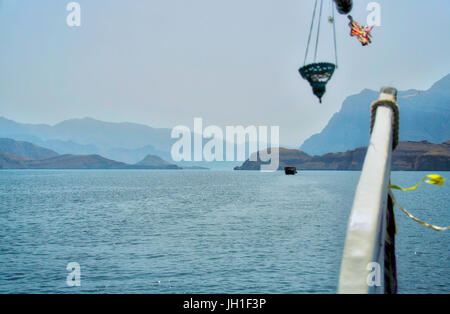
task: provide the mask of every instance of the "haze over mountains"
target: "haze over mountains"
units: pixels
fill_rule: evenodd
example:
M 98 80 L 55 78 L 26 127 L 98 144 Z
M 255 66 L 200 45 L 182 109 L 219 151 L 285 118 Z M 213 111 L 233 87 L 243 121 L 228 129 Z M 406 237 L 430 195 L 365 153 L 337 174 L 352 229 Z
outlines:
M 135 163 L 141 160 L 148 154 L 155 154 L 162 157 L 170 158 L 169 152 L 173 141 L 170 137 L 171 129 L 156 129 L 143 125 L 131 123 L 112 123 L 95 120 L 90 118 L 66 120 L 53 126 L 42 124 L 24 124 L 20 123 L 0 117 L 0 137 L 13 139 L 31 142 L 37 145 L 51 149 L 61 154 L 98 154 L 116 160 L 129 163 Z
M 109 159 L 129 164 L 135 164 L 143 159 L 148 155 L 154 155 L 172 163 L 170 151 L 172 145 L 177 139 L 171 139 L 171 129 L 155 128 L 140 124 L 132 123 L 115 123 L 99 121 L 91 118 L 66 120 L 53 126 L 42 124 L 23 124 L 0 116 L 0 137 L 29 142 L 60 154 L 85 155 L 97 154 Z M 450 139 L 450 74 L 434 84 L 429 90 L 420 92 L 413 90 L 404 91 L 399 93 L 400 116 L 400 141 L 421 141 L 426 140 L 432 143 L 441 143 Z M 370 122 L 369 106 L 371 102 L 377 99 L 379 92 L 366 89 L 359 94 L 348 97 L 344 102 L 340 111 L 334 115 L 321 133 L 314 135 L 304 142 L 300 149 L 310 155 L 319 155 L 331 152 L 342 152 L 367 145 L 369 138 L 369 128 Z M 208 167 L 219 165 L 225 168 L 232 168 L 242 162 L 179 162 L 180 166 L 204 166 Z M 246 151 L 246 159 L 251 154 Z
M 426 140 L 433 143 L 441 143 L 450 139 L 450 74 L 434 84 L 429 90 L 420 92 L 413 90 L 399 92 L 398 103 L 400 107 L 400 141 L 419 141 Z M 348 150 L 367 145 L 369 139 L 370 117 L 370 110 L 369 105 L 378 98 L 379 92 L 366 89 L 359 94 L 348 97 L 344 102 L 340 111 L 333 116 L 326 127 L 318 134 L 313 135 L 302 144 L 300 149 L 312 155 L 320 155 L 331 152 L 344 152 Z
M 136 164 L 128 164 L 105 158 L 97 154 L 82 155 L 64 154 L 61 155 L 51 150 L 26 142 L 9 139 L 0 138 L 0 169 L 181 169 L 181 168 L 164 160 L 157 156 L 147 155 L 143 160 Z
M 132 123 L 113 123 L 100 121 L 90 118 L 66 120 L 53 126 L 42 124 L 24 124 L 0 117 L 0 137 L 30 142 L 55 151 L 60 154 L 75 154 L 80 155 L 97 154 L 110 159 L 130 164 L 134 164 L 140 161 L 148 155 L 156 155 L 169 162 L 173 162 L 170 152 L 172 146 L 178 139 L 171 138 L 171 129 L 156 129 L 144 125 Z M 188 162 L 182 161 L 177 163 L 182 166 L 198 166 L 209 167 L 215 165 L 230 169 L 241 162 Z M 210 140 L 204 138 L 203 145 Z M 247 151 L 246 158 L 251 154 Z M 224 161 L 226 153 L 224 149 Z

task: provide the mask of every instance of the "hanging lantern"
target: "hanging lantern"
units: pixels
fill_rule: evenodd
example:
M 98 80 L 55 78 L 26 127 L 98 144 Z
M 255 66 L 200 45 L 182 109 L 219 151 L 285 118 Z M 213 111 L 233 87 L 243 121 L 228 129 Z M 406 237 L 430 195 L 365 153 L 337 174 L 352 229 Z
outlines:
M 315 63 L 306 65 L 299 69 L 299 71 L 302 77 L 309 82 L 313 90 L 313 92 L 319 99 L 320 103 L 322 102 L 322 98 L 326 91 L 326 85 L 331 78 L 335 70 L 336 66 L 331 63 L 321 62 L 323 63 Z
M 326 85 L 331 78 L 337 66 L 337 55 L 336 34 L 335 29 L 334 8 L 334 4 L 332 7 L 332 12 L 331 19 L 333 26 L 335 58 L 336 64 L 328 62 L 316 62 L 317 56 L 321 22 L 323 3 L 325 1 L 321 0 L 316 0 L 315 3 L 306 50 L 304 61 L 304 66 L 299 69 L 299 72 L 303 79 L 307 80 L 311 86 L 314 94 L 319 98 L 320 103 L 322 103 L 322 98 L 326 91 Z M 313 63 L 306 64 L 307 59 L 316 16 L 317 4 L 320 1 L 320 8 L 318 13 L 316 42 Z
M 335 4 L 336 4 L 337 10 L 340 14 L 347 14 L 351 12 L 353 4 L 353 1 L 351 0 L 334 0 Z

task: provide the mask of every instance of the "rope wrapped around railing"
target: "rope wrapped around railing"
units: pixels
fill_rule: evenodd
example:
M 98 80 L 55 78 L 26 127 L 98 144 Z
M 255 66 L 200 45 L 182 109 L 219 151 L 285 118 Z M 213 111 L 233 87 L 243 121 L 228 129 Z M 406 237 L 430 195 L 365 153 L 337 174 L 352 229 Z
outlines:
M 393 149 L 394 151 L 399 142 L 399 130 L 400 126 L 399 111 L 399 107 L 396 101 L 397 97 L 397 90 L 393 88 L 389 87 L 381 88 L 381 95 L 386 94 L 386 96 L 390 97 L 391 99 L 383 99 L 383 96 L 380 97 L 380 99 L 372 103 L 370 107 L 371 109 L 371 121 L 370 134 L 372 134 L 373 128 L 375 124 L 376 115 L 376 111 L 378 107 L 383 106 L 388 107 L 392 109 L 394 113 L 393 126 Z M 393 96 L 395 100 L 392 100 L 392 95 Z

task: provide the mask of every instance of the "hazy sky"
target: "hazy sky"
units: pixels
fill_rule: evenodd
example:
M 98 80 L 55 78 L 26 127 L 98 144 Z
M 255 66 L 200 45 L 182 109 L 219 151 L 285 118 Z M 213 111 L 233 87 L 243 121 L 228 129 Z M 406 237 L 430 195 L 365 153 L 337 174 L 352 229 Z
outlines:
M 71 1 L 55 0 L 0 0 L 0 115 L 21 122 L 53 124 L 69 118 L 91 117 L 105 121 L 141 123 L 155 127 L 172 127 L 177 124 L 192 125 L 194 117 L 202 117 L 205 125 L 280 125 L 281 144 L 297 146 L 306 138 L 322 129 L 334 112 L 338 111 L 344 98 L 365 88 L 378 89 L 384 85 L 392 85 L 401 89 L 427 89 L 437 80 L 450 72 L 450 44 L 449 40 L 450 0 L 380 0 L 382 25 L 374 30 L 374 43 L 364 48 L 354 38 L 350 38 L 347 17 L 337 15 L 337 29 L 339 68 L 330 82 L 322 105 L 312 94 L 309 84 L 301 78 L 297 71 L 303 60 L 314 1 L 308 0 L 81 0 L 81 28 L 69 28 L 66 23 L 66 5 Z M 330 13 L 330 0 L 325 0 L 323 26 L 319 50 L 319 61 L 334 61 L 331 26 L 326 20 Z M 356 0 L 352 16 L 364 24 L 369 13 L 365 8 L 370 1 Z

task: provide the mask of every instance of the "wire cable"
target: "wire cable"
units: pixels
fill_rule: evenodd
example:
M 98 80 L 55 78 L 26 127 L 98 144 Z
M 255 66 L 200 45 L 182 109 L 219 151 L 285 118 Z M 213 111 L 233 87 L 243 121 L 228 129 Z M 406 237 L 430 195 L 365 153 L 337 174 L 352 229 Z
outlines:
M 316 62 L 317 58 L 318 46 L 320 31 L 321 21 L 323 5 L 323 0 L 321 0 L 320 10 L 319 15 L 318 27 L 317 34 L 315 50 L 314 62 Z
M 333 26 L 334 40 L 335 58 L 336 68 L 338 68 L 338 62 L 337 47 L 336 30 L 335 10 L 335 4 L 333 0 L 332 3 L 332 12 Z
M 311 24 L 308 40 L 304 61 L 304 66 L 306 63 L 307 57 L 308 55 L 311 38 L 312 34 L 315 17 L 316 13 L 317 5 L 318 0 L 316 0 L 313 12 Z

